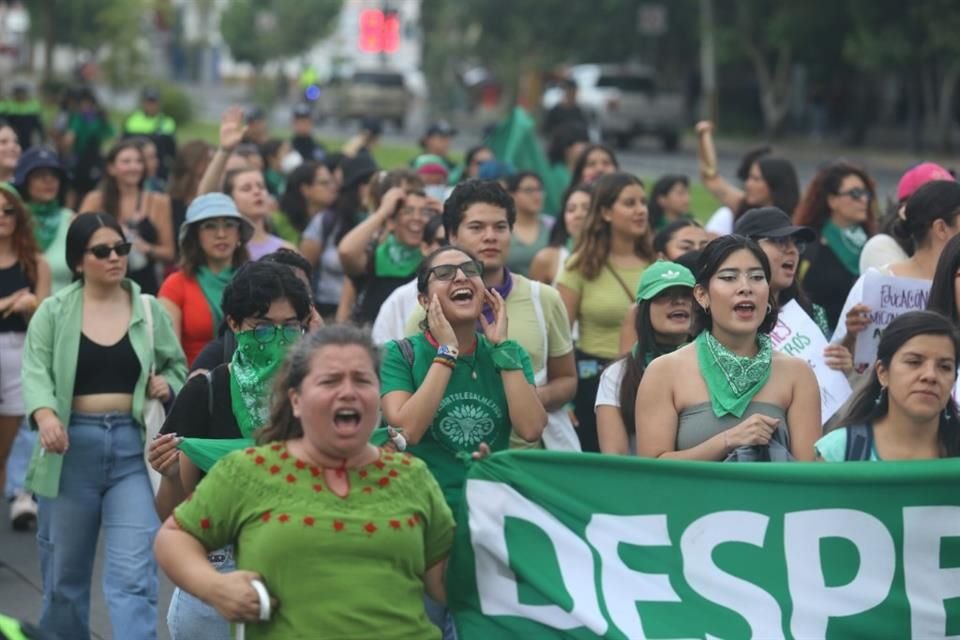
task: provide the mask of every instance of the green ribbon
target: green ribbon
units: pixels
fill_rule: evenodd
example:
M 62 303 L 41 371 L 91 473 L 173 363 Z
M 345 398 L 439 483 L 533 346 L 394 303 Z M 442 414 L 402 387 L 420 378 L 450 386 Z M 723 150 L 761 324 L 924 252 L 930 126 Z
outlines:
M 742 417 L 753 398 L 769 379 L 772 367 L 772 341 L 766 334 L 757 335 L 758 352 L 755 357 L 739 356 L 733 353 L 725 347 L 708 331 L 703 331 L 697 337 L 695 341 L 701 374 L 706 384 L 715 416 L 720 417 L 730 414 L 738 418 Z
M 223 292 L 232 279 L 235 271 L 232 267 L 223 270 L 215 274 L 206 266 L 200 266 L 197 271 L 197 281 L 207 301 L 213 317 L 215 333 L 223 320 L 224 315 L 221 307 Z
M 233 451 L 245 449 L 255 445 L 253 438 L 222 439 L 192 438 L 184 438 L 177 447 L 186 455 L 194 465 L 204 472 L 209 472 L 215 463 Z
M 396 277 L 400 278 L 413 277 L 419 267 L 423 257 L 419 246 L 410 247 L 399 242 L 393 233 L 389 233 L 385 241 L 376 248 L 375 255 L 375 277 Z
M 61 222 L 61 207 L 57 200 L 44 203 L 30 202 L 28 208 L 34 220 L 34 234 L 41 252 L 45 252 L 55 241 Z
M 860 276 L 859 260 L 863 247 L 868 239 L 866 232 L 861 226 L 857 225 L 842 229 L 829 220 L 824 225 L 821 233 L 827 244 L 845 268 L 852 274 L 856 276 Z

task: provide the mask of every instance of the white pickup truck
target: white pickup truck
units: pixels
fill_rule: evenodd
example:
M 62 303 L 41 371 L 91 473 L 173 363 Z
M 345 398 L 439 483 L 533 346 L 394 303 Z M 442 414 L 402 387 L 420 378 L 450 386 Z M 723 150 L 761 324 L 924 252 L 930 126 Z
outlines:
M 578 103 L 586 113 L 591 125 L 606 140 L 612 140 L 619 148 L 627 148 L 635 137 L 642 135 L 652 135 L 660 138 L 663 148 L 671 151 L 677 148 L 685 112 L 684 97 L 678 92 L 662 90 L 657 87 L 654 71 L 651 67 L 637 64 L 582 64 L 570 67 L 569 76 L 578 84 Z M 546 111 L 562 100 L 563 91 L 562 87 L 551 87 L 544 93 L 542 105 Z

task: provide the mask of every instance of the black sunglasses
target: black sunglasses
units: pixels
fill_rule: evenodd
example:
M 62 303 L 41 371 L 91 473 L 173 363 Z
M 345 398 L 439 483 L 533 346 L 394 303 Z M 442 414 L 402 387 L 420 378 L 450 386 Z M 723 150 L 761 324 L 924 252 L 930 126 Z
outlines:
M 450 281 L 454 279 L 458 270 L 463 272 L 466 277 L 477 277 L 482 275 L 482 266 L 475 261 L 471 260 L 458 265 L 438 265 L 431 268 L 427 273 L 426 279 L 429 280 L 430 275 L 434 275 L 437 281 Z
M 132 243 L 126 242 L 113 245 L 102 244 L 93 246 L 87 249 L 86 251 L 92 254 L 95 258 L 103 260 L 109 258 L 112 252 L 116 252 L 118 257 L 126 257 L 130 252 L 132 247 Z
M 866 189 L 856 187 L 845 191 L 841 191 L 837 192 L 837 195 L 842 196 L 847 196 L 854 200 L 869 199 L 872 195 L 870 191 Z

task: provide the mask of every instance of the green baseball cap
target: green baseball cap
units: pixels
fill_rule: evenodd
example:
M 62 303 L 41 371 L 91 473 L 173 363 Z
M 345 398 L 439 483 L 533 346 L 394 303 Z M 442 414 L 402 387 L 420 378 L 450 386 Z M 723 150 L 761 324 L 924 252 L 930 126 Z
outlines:
M 636 302 L 638 303 L 652 299 L 665 290 L 674 287 L 685 287 L 691 289 L 695 286 L 695 279 L 693 273 L 687 268 L 679 264 L 663 260 L 658 260 L 644 271 L 639 284 L 636 295 Z

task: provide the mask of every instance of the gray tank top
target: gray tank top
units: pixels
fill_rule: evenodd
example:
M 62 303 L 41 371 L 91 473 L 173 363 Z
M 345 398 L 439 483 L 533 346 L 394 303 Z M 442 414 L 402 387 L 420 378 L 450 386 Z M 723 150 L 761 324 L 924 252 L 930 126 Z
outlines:
M 767 416 L 779 419 L 780 423 L 777 428 L 779 441 L 789 447 L 789 434 L 785 410 L 774 404 L 763 402 L 750 402 L 741 419 L 729 414 L 718 418 L 714 415 L 710 401 L 686 407 L 680 414 L 678 426 L 676 447 L 678 451 L 692 448 L 704 442 L 710 438 L 738 424 L 751 415 L 758 413 Z

